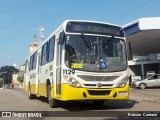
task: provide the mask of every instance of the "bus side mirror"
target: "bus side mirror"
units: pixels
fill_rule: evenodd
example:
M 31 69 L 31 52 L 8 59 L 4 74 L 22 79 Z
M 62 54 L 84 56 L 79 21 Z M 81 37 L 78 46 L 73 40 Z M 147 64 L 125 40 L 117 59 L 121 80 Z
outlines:
M 65 33 L 62 31 L 60 34 L 58 43 L 61 45 L 63 45 L 65 40 Z

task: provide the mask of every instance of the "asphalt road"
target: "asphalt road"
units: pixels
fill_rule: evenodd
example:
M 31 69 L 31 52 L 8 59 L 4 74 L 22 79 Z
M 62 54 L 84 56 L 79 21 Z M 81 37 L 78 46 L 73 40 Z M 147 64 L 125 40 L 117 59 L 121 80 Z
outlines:
M 43 98 L 39 98 L 31 100 L 28 99 L 28 95 L 23 90 L 17 89 L 11 90 L 13 89 L 0 89 L 0 111 L 53 111 L 57 111 L 56 115 L 57 114 L 61 117 L 66 117 L 67 112 L 70 111 L 79 114 L 77 117 L 78 120 L 80 116 L 84 118 L 85 119 L 89 119 L 85 117 L 88 115 L 90 117 L 95 116 L 96 113 L 100 115 L 93 118 L 96 119 L 102 119 L 98 117 L 105 112 L 111 114 L 117 114 L 122 112 L 122 114 L 124 110 L 126 115 L 126 111 L 130 113 L 131 112 L 132 113 L 135 111 L 160 111 L 160 88 L 145 89 L 143 90 L 130 88 L 130 96 L 129 100 L 113 101 L 106 101 L 102 107 L 94 107 L 91 102 L 81 101 L 74 101 L 62 103 L 61 107 L 55 108 L 50 108 L 47 102 L 47 99 Z M 70 116 L 67 117 L 72 117 L 72 112 Z M 76 117 L 71 118 L 75 120 Z M 114 119 L 118 120 L 117 117 Z M 102 117 L 104 119 L 108 119 L 103 117 Z M 46 119 L 50 119 L 52 118 L 48 118 Z M 63 111 L 61 112 L 58 111 Z

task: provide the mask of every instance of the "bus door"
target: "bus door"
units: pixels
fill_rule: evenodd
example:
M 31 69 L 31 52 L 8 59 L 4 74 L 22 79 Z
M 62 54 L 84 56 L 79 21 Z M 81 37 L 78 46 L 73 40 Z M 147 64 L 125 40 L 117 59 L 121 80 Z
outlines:
M 36 94 L 39 95 L 39 86 L 40 82 L 39 78 L 40 72 L 40 64 L 41 56 L 42 55 L 38 54 L 37 61 L 36 74 Z
M 57 43 L 56 47 L 57 45 L 56 58 L 56 78 L 55 83 L 56 81 L 55 86 L 56 90 L 55 88 L 56 97 L 57 96 L 61 97 L 58 95 L 61 95 L 61 65 L 62 51 L 62 45 L 61 45 Z

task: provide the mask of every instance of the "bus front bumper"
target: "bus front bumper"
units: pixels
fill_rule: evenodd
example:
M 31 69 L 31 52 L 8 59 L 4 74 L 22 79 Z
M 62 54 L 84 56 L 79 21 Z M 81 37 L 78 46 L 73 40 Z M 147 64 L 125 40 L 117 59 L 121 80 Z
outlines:
M 61 99 L 62 101 L 73 100 L 124 100 L 129 98 L 129 87 L 128 83 L 125 87 L 121 88 L 108 88 L 104 89 L 100 88 L 97 89 L 93 88 L 81 88 L 71 87 L 70 85 L 66 84 L 62 84 Z

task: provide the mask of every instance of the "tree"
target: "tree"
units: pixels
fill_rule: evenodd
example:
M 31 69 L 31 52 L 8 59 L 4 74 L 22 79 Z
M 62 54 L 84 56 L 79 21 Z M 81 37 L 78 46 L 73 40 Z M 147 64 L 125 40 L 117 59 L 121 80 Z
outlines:
M 2 66 L 0 69 L 0 73 L 3 72 L 7 71 L 6 72 L 8 73 L 4 74 L 4 77 L 3 75 L 5 83 L 6 84 L 8 84 L 12 82 L 12 74 L 15 73 L 19 72 L 19 70 L 12 66 Z M 2 77 L 2 76 L 1 75 L 1 77 Z
M 18 76 L 17 80 L 21 83 L 23 83 L 24 78 L 24 74 L 22 73 L 21 72 Z
M 0 78 L 0 88 L 3 84 L 3 80 L 4 79 Z

